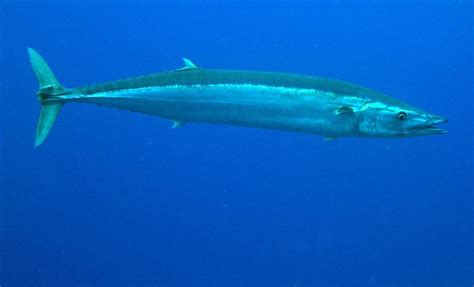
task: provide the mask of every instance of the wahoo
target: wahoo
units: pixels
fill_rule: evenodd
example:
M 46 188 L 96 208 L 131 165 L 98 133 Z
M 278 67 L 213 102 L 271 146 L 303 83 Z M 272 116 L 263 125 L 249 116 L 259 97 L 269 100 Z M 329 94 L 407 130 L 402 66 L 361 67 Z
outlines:
M 35 146 L 42 144 L 48 135 L 63 105 L 70 102 L 88 103 L 152 115 L 158 116 L 172 121 L 174 129 L 192 122 L 223 124 L 302 132 L 321 135 L 328 140 L 344 137 L 403 137 L 446 133 L 434 125 L 446 122 L 446 118 L 431 114 L 375 91 L 338 80 L 282 73 L 226 70 L 212 70 L 199 68 L 188 59 L 184 59 L 184 67 L 177 70 L 76 88 L 63 88 L 43 58 L 34 49 L 28 48 L 30 61 L 39 83 L 38 99 L 41 104 L 41 110 L 36 131 Z

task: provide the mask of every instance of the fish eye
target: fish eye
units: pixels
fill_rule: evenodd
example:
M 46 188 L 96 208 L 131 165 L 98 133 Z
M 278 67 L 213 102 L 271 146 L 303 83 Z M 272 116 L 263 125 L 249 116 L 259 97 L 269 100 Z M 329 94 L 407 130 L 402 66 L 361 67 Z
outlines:
M 398 120 L 402 120 L 402 121 L 407 119 L 407 113 L 402 111 L 402 112 L 397 113 L 396 117 Z

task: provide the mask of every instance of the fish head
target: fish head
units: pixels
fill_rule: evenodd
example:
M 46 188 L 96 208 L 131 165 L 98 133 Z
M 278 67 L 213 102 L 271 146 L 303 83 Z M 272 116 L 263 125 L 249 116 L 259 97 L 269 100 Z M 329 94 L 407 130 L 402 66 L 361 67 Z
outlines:
M 359 117 L 358 126 L 360 135 L 370 137 L 401 137 L 420 136 L 446 133 L 446 130 L 438 127 L 436 125 L 447 122 L 446 118 L 432 114 L 410 106 L 402 102 L 392 100 L 389 102 L 370 102 L 365 104 L 361 110 Z

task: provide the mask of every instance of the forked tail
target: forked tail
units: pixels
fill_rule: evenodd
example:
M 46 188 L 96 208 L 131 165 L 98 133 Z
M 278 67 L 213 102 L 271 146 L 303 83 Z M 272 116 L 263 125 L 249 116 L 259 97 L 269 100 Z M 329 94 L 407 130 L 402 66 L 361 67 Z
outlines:
M 55 95 L 62 94 L 67 91 L 58 81 L 53 73 L 45 61 L 35 50 L 28 48 L 28 52 L 31 64 L 37 78 L 39 85 L 39 89 L 37 93 L 38 99 L 41 104 L 41 110 L 37 124 L 35 140 L 35 147 L 39 146 L 47 137 L 64 103 L 61 101 L 54 98 Z

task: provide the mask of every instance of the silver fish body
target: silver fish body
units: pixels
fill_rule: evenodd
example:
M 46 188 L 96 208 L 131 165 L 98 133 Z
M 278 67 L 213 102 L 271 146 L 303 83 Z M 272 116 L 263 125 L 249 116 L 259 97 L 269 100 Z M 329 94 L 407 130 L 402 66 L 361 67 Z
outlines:
M 51 71 L 39 54 L 30 49 L 30 59 L 40 83 L 40 90 L 38 96 L 42 104 L 42 111 L 37 129 L 36 146 L 44 141 L 62 105 L 69 102 L 88 103 L 163 117 L 172 121 L 175 128 L 191 122 L 201 122 L 294 131 L 321 135 L 328 139 L 346 136 L 375 137 L 393 137 L 444 133 L 433 125 L 446 121 L 444 118 L 430 114 L 372 90 L 348 83 L 336 80 L 282 73 L 201 69 L 185 58 L 185 67 L 178 70 L 94 85 L 70 89 L 63 88 L 55 78 Z

